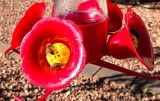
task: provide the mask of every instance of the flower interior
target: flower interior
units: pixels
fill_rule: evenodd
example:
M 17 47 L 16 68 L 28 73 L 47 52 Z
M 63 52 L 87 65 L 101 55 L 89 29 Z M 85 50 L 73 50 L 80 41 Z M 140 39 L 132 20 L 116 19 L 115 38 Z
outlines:
M 131 29 L 130 31 L 131 35 L 131 38 L 134 46 L 137 50 L 138 44 L 138 36 L 139 38 L 138 33 L 136 30 Z
M 48 43 L 46 46 L 46 57 L 47 61 L 52 69 L 53 68 L 63 69 L 68 63 L 69 62 L 71 53 L 70 50 L 65 44 L 61 43 L 53 43 L 55 44 Z

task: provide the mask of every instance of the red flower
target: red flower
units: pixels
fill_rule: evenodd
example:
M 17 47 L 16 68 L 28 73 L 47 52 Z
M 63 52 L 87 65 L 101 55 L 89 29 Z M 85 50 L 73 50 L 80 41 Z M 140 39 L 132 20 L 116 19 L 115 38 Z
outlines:
M 106 50 L 107 50 L 109 54 L 116 58 L 121 59 L 127 58 L 135 56 L 139 59 L 140 62 L 146 66 L 149 70 L 153 70 L 154 66 L 154 55 L 153 50 L 149 37 L 149 35 L 145 26 L 143 22 L 139 16 L 130 8 L 128 8 L 125 17 L 125 21 L 126 25 L 119 31 L 113 35 L 111 37 L 108 42 L 108 46 Z
M 29 8 L 26 12 L 24 16 L 22 18 L 18 23 L 12 35 L 11 46 L 8 50 L 6 50 L 5 54 L 7 54 L 11 49 L 17 52 L 19 52 L 14 48 L 18 48 L 16 47 L 20 46 L 21 43 L 24 36 L 30 31 L 37 21 L 38 21 L 43 18 L 44 13 L 45 9 L 45 3 L 43 2 L 39 3 L 35 3 L 29 7 Z
M 52 17 L 46 18 L 42 18 L 44 13 L 45 5 L 45 3 L 41 2 L 43 3 L 36 3 L 31 6 L 26 12 L 26 13 L 22 19 L 20 20 L 15 29 L 12 37 L 11 48 L 8 49 L 5 53 L 7 54 L 11 49 L 16 51 L 16 49 L 14 49 L 20 45 L 21 45 L 20 53 L 22 60 L 22 68 L 25 75 L 28 80 L 33 84 L 38 86 L 42 86 L 44 88 L 48 90 L 48 92 L 42 98 L 42 99 L 46 97 L 52 90 L 59 90 L 68 86 L 73 79 L 74 78 L 82 71 L 85 65 L 86 61 L 86 53 L 83 44 L 83 39 L 82 34 L 80 30 L 77 26 L 77 25 L 72 22 L 68 20 L 61 20 L 57 18 Z M 16 99 L 20 99 L 15 94 L 14 98 Z
M 25 75 L 30 82 L 35 85 L 44 87 L 44 88 L 53 90 L 57 90 L 61 89 L 65 87 L 70 83 L 72 79 L 78 75 L 84 67 L 85 65 L 85 58 L 86 60 L 85 50 L 83 46 L 83 41 L 82 39 L 80 30 L 78 29 L 76 25 L 69 21 L 61 20 L 57 18 L 47 18 L 40 20 L 24 38 L 21 45 L 21 58 L 23 59 L 22 64 L 23 70 Z M 47 44 L 54 44 L 56 43 L 62 43 L 69 47 L 71 53 L 69 61 L 67 65 L 63 68 L 58 67 L 58 68 L 51 67 L 46 58 L 46 48 Z M 59 54 L 62 55 L 64 54 Z

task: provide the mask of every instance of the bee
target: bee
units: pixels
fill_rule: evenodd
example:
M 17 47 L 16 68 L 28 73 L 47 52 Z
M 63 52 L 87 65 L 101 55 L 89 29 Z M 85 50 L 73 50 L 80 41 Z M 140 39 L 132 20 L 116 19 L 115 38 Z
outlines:
M 46 54 L 50 54 L 49 53 L 53 55 L 54 55 L 54 54 L 51 43 L 50 43 L 46 45 Z
M 54 50 L 52 45 L 50 44 L 52 43 L 50 43 L 46 45 L 46 51 L 45 49 L 46 54 L 51 54 L 51 57 L 49 57 L 56 60 L 60 55 L 56 53 L 58 53 L 58 52 Z M 50 67 L 53 69 L 54 68 L 61 68 L 62 67 L 62 63 L 58 61 L 53 61 L 50 63 Z
M 53 63 L 55 64 L 51 65 L 51 68 L 60 67 L 63 65 L 60 63 Z

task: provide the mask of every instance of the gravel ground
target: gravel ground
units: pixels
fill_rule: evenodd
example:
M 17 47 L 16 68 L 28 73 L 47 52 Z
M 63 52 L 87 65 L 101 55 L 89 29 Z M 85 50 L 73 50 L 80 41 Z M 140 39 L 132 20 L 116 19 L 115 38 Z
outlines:
M 91 78 L 90 78 L 79 76 L 72 82 L 70 86 L 63 90 L 62 91 L 54 92 L 47 98 L 48 101 L 52 100 L 57 101 L 61 101 L 66 100 L 70 101 L 79 100 L 88 101 L 92 100 L 101 101 L 136 101 L 134 100 L 142 101 L 157 100 L 160 98 L 157 96 L 155 96 L 151 93 L 147 93 L 141 90 L 132 90 L 130 86 L 117 83 L 116 81 L 114 82 L 105 82 L 96 81 Z M 9 101 L 7 100 L 13 101 L 12 95 L 15 94 L 19 95 L 19 96 L 28 101 L 33 101 L 40 97 L 43 93 L 44 95 L 45 90 L 39 87 L 36 87 L 32 85 L 27 81 L 22 73 L 21 68 L 21 60 L 18 59 L 6 58 L 1 54 L 0 55 L 0 82 L 1 80 L 0 87 L 0 101 Z M 160 19 L 159 15 L 160 13 L 160 9 L 147 9 L 140 6 L 133 6 L 133 8 L 136 12 L 137 14 L 141 16 L 147 27 L 150 34 L 152 44 L 155 50 L 156 57 L 155 66 L 155 70 L 151 72 L 148 72 L 137 60 L 133 59 L 120 60 L 116 60 L 110 57 L 104 57 L 105 60 L 118 65 L 123 66 L 127 68 L 136 70 L 136 71 L 140 72 L 144 71 L 151 74 L 155 74 L 159 73 L 160 61 L 159 57 L 158 57 L 160 53 Z M 40 0 L 0 0 L 0 44 L 9 44 L 11 39 L 11 34 L 17 23 L 22 16 L 29 5 L 36 1 L 42 1 Z M 47 9 L 46 16 L 49 16 L 51 12 L 50 7 L 51 9 L 51 1 L 53 0 L 44 0 L 47 4 Z M 126 7 L 130 7 L 130 5 L 119 5 L 119 6 L 122 10 L 124 13 L 126 11 Z

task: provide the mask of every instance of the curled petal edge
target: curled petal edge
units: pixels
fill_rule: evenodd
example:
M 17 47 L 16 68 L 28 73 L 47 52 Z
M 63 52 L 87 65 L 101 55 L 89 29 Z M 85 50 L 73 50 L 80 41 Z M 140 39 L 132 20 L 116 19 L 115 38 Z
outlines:
M 120 30 L 111 36 L 107 44 L 106 50 L 106 54 L 110 55 L 118 59 L 123 59 L 132 57 L 136 56 L 142 64 L 146 66 L 148 68 L 146 69 L 153 70 L 154 68 L 154 57 L 153 48 L 150 41 L 148 32 L 143 22 L 139 16 L 130 8 L 128 8 L 125 17 L 125 23 L 126 25 Z M 135 34 L 135 36 L 137 36 L 138 42 L 138 46 L 136 49 L 133 43 L 133 41 L 131 37 L 131 34 Z M 132 33 L 132 30 L 136 31 L 136 33 Z M 145 41 L 145 45 L 144 43 Z
M 21 49 L 21 58 L 23 59 L 22 64 L 22 68 L 25 75 L 28 80 L 33 84 L 38 86 L 42 86 L 44 88 L 48 90 L 59 90 L 66 87 L 72 80 L 75 77 L 82 71 L 85 65 L 86 59 L 86 54 L 85 49 L 83 45 L 82 39 L 79 38 L 79 34 L 81 37 L 81 31 L 76 28 L 77 26 L 72 23 L 69 21 L 61 20 L 57 18 L 47 18 L 40 20 L 33 28 L 25 37 L 22 42 Z M 71 56 L 72 54 L 70 61 L 66 67 L 65 68 L 65 69 L 57 73 L 54 73 L 46 70 L 40 65 L 37 57 L 39 56 L 37 55 L 36 55 L 42 43 L 42 41 L 48 38 L 52 37 L 54 38 L 55 36 L 56 34 L 56 37 L 60 36 L 60 37 L 65 39 L 65 38 L 69 40 L 68 42 L 70 42 L 68 46 L 70 47 L 71 51 Z M 38 77 L 42 74 L 41 78 Z M 74 30 L 71 29 L 75 28 L 74 29 Z

